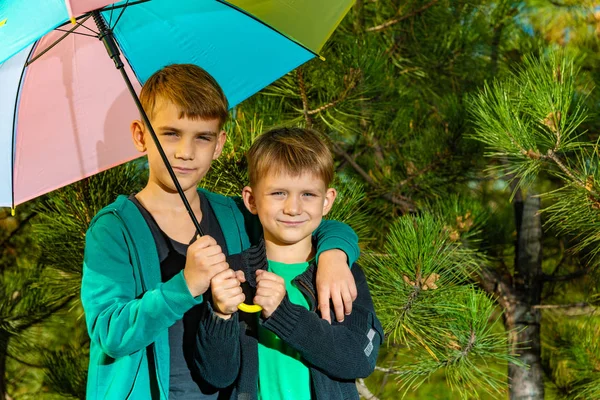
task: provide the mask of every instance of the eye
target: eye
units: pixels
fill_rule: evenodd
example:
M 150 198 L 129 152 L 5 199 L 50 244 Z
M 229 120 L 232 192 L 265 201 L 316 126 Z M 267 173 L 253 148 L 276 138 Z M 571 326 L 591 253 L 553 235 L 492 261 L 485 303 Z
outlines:
M 210 142 L 212 139 L 212 137 L 207 135 L 199 135 L 201 136 L 197 136 L 196 139 L 203 141 Z
M 273 196 L 280 197 L 285 195 L 285 193 L 281 191 L 274 191 L 276 192 L 271 192 L 272 197 Z
M 170 131 L 163 132 L 162 136 L 173 137 L 177 137 L 180 135 L 176 132 L 171 131 Z
M 305 192 L 307 193 L 303 193 L 303 196 L 308 197 L 317 197 L 317 194 L 315 193 L 309 192 Z

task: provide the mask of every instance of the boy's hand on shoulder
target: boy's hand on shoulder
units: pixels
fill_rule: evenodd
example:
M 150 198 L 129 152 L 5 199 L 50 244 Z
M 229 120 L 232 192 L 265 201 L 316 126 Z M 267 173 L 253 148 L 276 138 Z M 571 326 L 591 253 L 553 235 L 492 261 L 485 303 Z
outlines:
M 205 293 L 208 289 L 212 278 L 217 274 L 229 268 L 224 253 L 213 237 L 207 236 L 200 237 L 188 247 L 184 271 L 184 275 L 186 282 L 191 294 L 195 297 Z
M 340 250 L 334 249 L 323 252 L 318 258 L 316 281 L 319 306 L 322 319 L 326 320 L 331 324 L 330 309 L 330 298 L 333 303 L 336 318 L 338 322 L 342 322 L 346 315 L 350 315 L 352 308 L 352 302 L 357 298 L 357 290 L 353 275 L 348 265 L 346 254 Z
M 255 297 L 254 298 L 254 304 L 261 306 L 263 308 L 262 315 L 265 319 L 270 317 L 281 303 L 286 294 L 285 281 L 279 276 L 270 272 L 262 270 L 256 270 L 256 276 L 257 288 Z
M 233 271 L 232 269 L 228 269 L 219 273 L 213 277 L 210 284 L 214 307 L 214 312 L 220 317 L 224 319 L 229 319 L 233 313 L 237 312 L 237 306 L 245 300 L 245 296 L 242 290 L 241 283 L 246 281 L 242 271 Z

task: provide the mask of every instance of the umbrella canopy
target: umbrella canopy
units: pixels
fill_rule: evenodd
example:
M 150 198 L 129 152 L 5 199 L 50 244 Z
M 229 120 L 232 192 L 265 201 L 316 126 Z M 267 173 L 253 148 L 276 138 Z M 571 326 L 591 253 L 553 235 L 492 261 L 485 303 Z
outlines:
M 139 156 L 131 141 L 128 128 L 131 120 L 139 117 L 135 102 L 98 37 L 98 27 L 86 12 L 102 7 L 100 14 L 112 30 L 125 63 L 125 69 L 137 91 L 149 76 L 166 65 L 176 63 L 193 63 L 207 70 L 221 85 L 232 107 L 300 65 L 316 56 L 325 42 L 351 6 L 353 0 L 326 2 L 319 0 L 295 0 L 292 8 L 286 0 L 240 0 L 229 3 L 212 0 L 170 0 L 130 1 L 111 4 L 104 0 L 3 0 L 0 4 L 0 163 L 0 206 L 11 207 Z M 68 23 L 75 16 L 78 24 Z

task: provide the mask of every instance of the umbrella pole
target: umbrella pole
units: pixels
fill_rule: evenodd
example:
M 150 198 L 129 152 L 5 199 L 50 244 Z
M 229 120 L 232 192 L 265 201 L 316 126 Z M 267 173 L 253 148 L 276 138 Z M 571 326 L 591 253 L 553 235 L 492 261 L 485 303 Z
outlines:
M 98 10 L 90 12 L 98 28 L 99 32 L 98 38 L 103 42 L 110 57 L 114 62 L 116 67 L 121 73 L 125 82 L 145 123 L 149 130 L 153 140 L 164 163 L 187 210 L 189 215 L 199 235 L 203 235 L 198 221 L 184 193 L 160 143 L 146 113 L 143 108 L 130 80 L 124 68 L 124 65 L 120 57 L 120 53 L 111 29 L 107 26 L 106 22 Z

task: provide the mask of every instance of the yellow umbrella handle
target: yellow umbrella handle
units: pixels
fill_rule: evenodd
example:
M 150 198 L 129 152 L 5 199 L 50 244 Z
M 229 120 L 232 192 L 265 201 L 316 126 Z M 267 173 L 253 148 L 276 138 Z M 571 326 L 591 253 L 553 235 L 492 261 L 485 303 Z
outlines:
M 258 305 L 249 305 L 244 303 L 240 303 L 238 306 L 238 309 L 243 312 L 250 313 L 257 313 L 261 311 L 262 311 L 262 307 Z
M 247 304 L 242 302 L 238 305 L 238 309 L 243 312 L 248 313 L 257 313 L 262 311 L 262 307 L 258 305 L 251 304 Z M 241 284 L 242 289 L 247 299 L 251 299 L 254 297 L 256 289 L 251 287 L 247 281 Z

